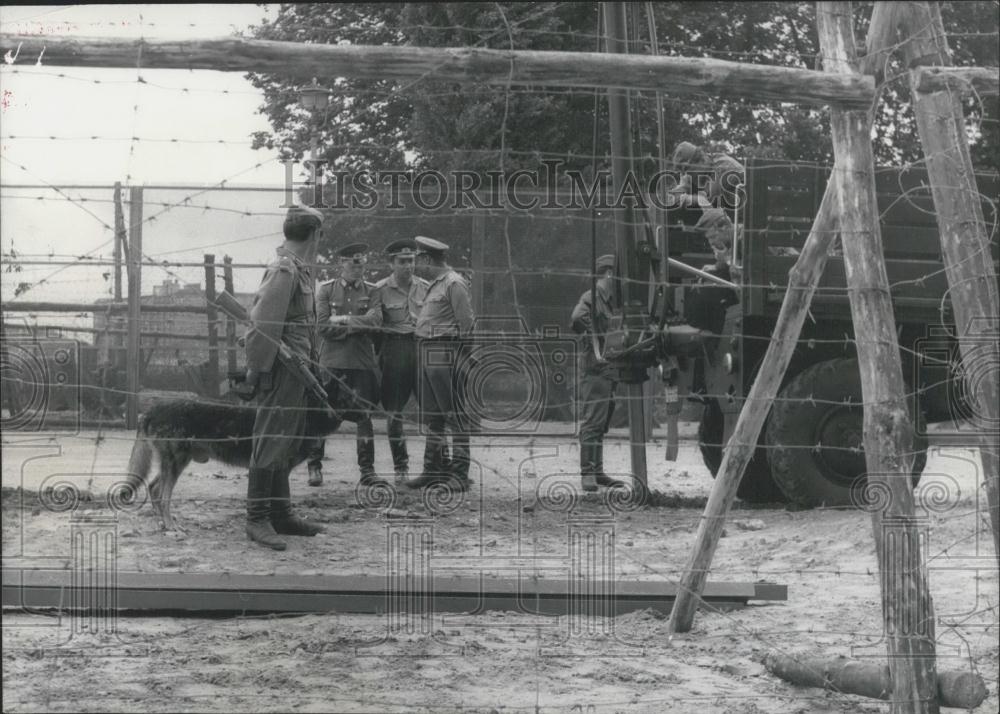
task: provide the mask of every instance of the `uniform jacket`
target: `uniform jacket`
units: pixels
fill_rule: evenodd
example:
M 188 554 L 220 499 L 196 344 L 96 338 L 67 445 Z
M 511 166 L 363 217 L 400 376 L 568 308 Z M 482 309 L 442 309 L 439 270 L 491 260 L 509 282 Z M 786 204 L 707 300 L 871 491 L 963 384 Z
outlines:
M 352 284 L 339 277 L 320 284 L 317 296 L 317 313 L 318 331 L 321 341 L 319 353 L 320 364 L 323 368 L 376 370 L 377 366 L 370 330 L 376 326 L 376 314 L 371 308 L 370 291 L 372 286 L 360 278 Z M 330 325 L 329 318 L 333 315 L 348 315 L 352 317 L 348 325 Z
M 475 320 L 474 312 L 472 307 L 470 289 L 464 278 L 454 270 L 448 269 L 437 278 L 429 283 L 423 307 L 416 321 L 415 332 L 416 337 L 424 339 L 436 337 L 465 337 L 471 334 Z
M 279 342 L 283 342 L 295 353 L 308 360 L 312 351 L 315 308 L 312 276 L 307 266 L 295 254 L 279 246 L 276 258 L 269 263 L 250 309 L 251 326 L 246 333 L 245 343 L 248 368 L 261 372 L 269 372 L 272 368 L 279 349 Z
M 579 348 L 581 363 L 585 371 L 603 370 L 610 365 L 599 362 L 593 349 L 591 336 L 596 333 L 600 349 L 604 347 L 604 335 L 610 326 L 610 320 L 614 306 L 614 295 L 606 279 L 597 280 L 597 290 L 598 300 L 596 308 L 594 308 L 590 290 L 583 293 L 572 311 L 571 322 L 573 331 L 581 336 Z
M 414 334 L 417 322 L 424 304 L 429 285 L 428 281 L 416 276 L 411 277 L 411 284 L 408 291 L 399 286 L 394 275 L 390 275 L 379 281 L 370 292 L 370 308 L 374 314 L 376 327 L 384 334 Z

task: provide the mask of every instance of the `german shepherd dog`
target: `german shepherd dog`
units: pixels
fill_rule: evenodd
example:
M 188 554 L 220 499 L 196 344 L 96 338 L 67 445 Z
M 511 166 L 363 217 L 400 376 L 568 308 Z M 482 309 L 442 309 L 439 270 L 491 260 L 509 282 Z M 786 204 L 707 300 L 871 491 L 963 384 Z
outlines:
M 141 417 L 128 468 L 125 493 L 134 499 L 141 484 L 146 486 L 152 504 L 167 531 L 174 528 L 170 505 L 173 490 L 180 475 L 191 461 L 203 463 L 213 459 L 232 466 L 249 467 L 252 450 L 252 434 L 256 411 L 256 407 L 233 404 L 208 403 L 191 400 L 178 400 L 155 404 Z M 322 409 L 310 409 L 307 413 L 305 438 L 292 465 L 296 466 L 306 459 L 307 439 L 332 434 L 340 427 L 341 419 Z M 159 473 L 152 482 L 148 481 L 154 451 L 159 460 Z

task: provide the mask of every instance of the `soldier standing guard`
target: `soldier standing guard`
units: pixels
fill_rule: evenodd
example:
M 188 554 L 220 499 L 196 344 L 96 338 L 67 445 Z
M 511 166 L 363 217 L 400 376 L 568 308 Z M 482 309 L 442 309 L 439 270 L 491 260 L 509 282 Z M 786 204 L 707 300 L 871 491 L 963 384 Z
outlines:
M 428 287 L 428 281 L 413 275 L 416 253 L 416 242 L 410 238 L 390 243 L 385 249 L 391 260 L 392 274 L 377 283 L 371 293 L 370 307 L 376 318 L 376 326 L 380 328 L 378 359 L 382 378 L 381 387 L 381 401 L 387 416 L 387 431 L 397 485 L 408 481 L 408 455 L 401 413 L 412 395 L 417 394 L 418 364 L 415 336 L 416 322 L 423 306 Z
M 451 488 L 466 490 L 473 484 L 468 475 L 470 464 L 469 438 L 472 422 L 464 407 L 464 388 L 463 342 L 471 336 L 475 321 L 469 287 L 463 278 L 445 262 L 446 244 L 428 237 L 416 236 L 417 269 L 427 277 L 429 284 L 422 309 L 416 321 L 415 336 L 419 340 L 420 384 L 420 399 L 421 413 L 429 432 L 425 447 L 423 473 L 420 477 L 407 483 L 409 488 L 419 488 L 436 483 L 443 483 Z M 447 447 L 446 425 L 452 433 L 452 460 L 448 462 L 444 452 Z
M 248 478 L 246 531 L 249 538 L 275 550 L 285 550 L 286 544 L 278 534 L 313 536 L 324 529 L 293 514 L 290 504 L 289 471 L 302 442 L 308 406 L 306 388 L 277 357 L 280 341 L 293 353 L 308 361 L 312 348 L 315 313 L 312 276 L 308 266 L 314 258 L 323 220 L 321 212 L 307 207 L 291 207 L 283 223 L 284 243 L 277 250 L 277 257 L 269 263 L 250 310 L 251 326 L 246 335 L 247 384 L 256 387 L 258 399 L 253 431 L 253 446 Z
M 374 440 L 371 413 L 377 405 L 379 386 L 377 367 L 371 333 L 377 322 L 377 317 L 370 304 L 370 286 L 362 279 L 368 247 L 365 243 L 355 243 L 343 247 L 337 252 L 341 263 L 341 276 L 321 284 L 318 293 L 317 323 L 320 339 L 320 364 L 331 405 L 343 414 L 343 418 L 357 423 L 357 461 L 361 474 L 361 483 L 370 485 L 380 481 L 374 470 Z M 324 453 L 325 439 L 319 438 L 311 442 L 309 453 L 309 485 L 318 487 L 322 482 L 321 461 Z
M 596 283 L 597 301 L 593 300 L 589 290 L 582 294 L 572 313 L 572 329 L 583 336 L 581 340 L 581 362 L 584 367 L 579 381 L 577 398 L 582 410 L 582 423 L 580 429 L 580 455 L 581 483 L 584 491 L 596 491 L 599 486 L 611 487 L 625 485 L 620 481 L 608 477 L 603 471 L 603 439 L 609 428 L 614 410 L 614 395 L 617 382 L 617 375 L 612 365 L 598 358 L 593 345 L 595 335 L 599 348 L 604 349 L 604 336 L 609 328 L 616 300 L 612 284 L 616 259 L 614 255 L 603 255 L 597 259 L 596 267 L 599 278 Z

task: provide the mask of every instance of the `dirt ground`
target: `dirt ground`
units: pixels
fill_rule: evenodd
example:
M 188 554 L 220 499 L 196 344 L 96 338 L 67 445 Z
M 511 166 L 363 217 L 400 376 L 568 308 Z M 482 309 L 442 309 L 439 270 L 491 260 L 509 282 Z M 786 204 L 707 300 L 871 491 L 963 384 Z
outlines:
M 709 577 L 710 581 L 771 581 L 788 585 L 788 599 L 721 613 L 699 612 L 692 632 L 668 638 L 665 618 L 649 610 L 606 621 L 596 632 L 571 635 L 565 619 L 510 612 L 436 616 L 431 637 L 389 630 L 385 616 L 348 614 L 216 618 L 120 617 L 111 640 L 70 639 L 66 623 L 48 614 L 4 612 L 3 711 L 421 711 L 716 712 L 720 713 L 888 711 L 886 704 L 843 694 L 794 688 L 767 673 L 760 660 L 767 651 L 882 657 L 880 601 L 870 517 L 861 511 L 737 507 L 731 514 Z M 581 495 L 574 472 L 579 453 L 569 437 L 474 441 L 474 489 L 458 504 L 424 504 L 418 495 L 401 495 L 391 507 L 433 520 L 434 554 L 465 558 L 474 570 L 486 572 L 509 556 L 565 556 L 570 517 L 602 517 L 614 530 L 614 570 L 618 579 L 677 580 L 687 559 L 711 482 L 686 423 L 679 460 L 665 463 L 662 443 L 649 444 L 650 487 L 665 495 L 656 508 L 610 511 L 600 497 Z M 183 530 L 163 532 L 148 505 L 118 513 L 118 567 L 120 571 L 345 574 L 384 577 L 387 565 L 387 504 L 358 503 L 352 434 L 337 434 L 327 442 L 326 483 L 318 488 L 307 487 L 304 466 L 293 472 L 293 497 L 301 514 L 326 524 L 329 532 L 316 538 L 292 538 L 282 554 L 250 546 L 243 532 L 244 473 L 212 462 L 190 466 L 174 493 L 174 511 Z M 980 671 L 991 693 L 977 713 L 998 710 L 998 585 L 987 521 L 978 509 L 978 455 L 969 449 L 934 449 L 917 495 L 927 508 L 927 558 L 937 619 L 939 668 Z M 78 509 L 103 509 L 104 495 L 123 475 L 132 441 L 129 432 L 89 432 L 15 440 L 5 437 L 2 457 L 4 567 L 67 567 L 70 562 L 70 510 L 39 506 L 38 492 L 71 482 L 85 495 Z M 621 438 L 605 448 L 608 471 L 623 473 L 630 455 Z M 387 444 L 379 438 L 377 466 L 391 472 Z M 411 439 L 411 455 L 422 454 L 422 440 Z

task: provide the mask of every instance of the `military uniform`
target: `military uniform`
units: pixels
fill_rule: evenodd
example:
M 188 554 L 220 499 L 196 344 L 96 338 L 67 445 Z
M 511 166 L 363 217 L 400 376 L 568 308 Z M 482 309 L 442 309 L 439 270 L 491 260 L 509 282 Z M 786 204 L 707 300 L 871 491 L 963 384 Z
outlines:
M 374 440 L 371 413 L 377 406 L 379 395 L 379 378 L 371 331 L 377 324 L 376 315 L 371 308 L 370 285 L 361 278 L 352 281 L 339 277 L 320 284 L 317 296 L 317 323 L 320 340 L 319 361 L 321 374 L 332 406 L 343 414 L 344 418 L 357 424 L 356 451 L 362 481 L 367 483 L 376 479 L 374 467 Z M 325 439 L 320 438 L 313 441 L 309 449 L 310 485 L 317 485 L 313 476 L 323 458 Z M 344 258 L 368 251 L 365 244 L 352 244 L 337 252 Z M 330 316 L 345 316 L 349 318 L 346 324 L 330 324 Z
M 282 550 L 286 547 L 276 534 L 314 535 L 322 529 L 297 518 L 291 512 L 288 476 L 302 443 L 308 406 L 306 388 L 277 357 L 281 342 L 294 354 L 308 361 L 312 353 L 315 312 L 312 277 L 309 268 L 292 250 L 282 246 L 267 267 L 249 313 L 251 324 L 245 338 L 247 369 L 257 387 L 257 408 L 253 430 L 253 445 L 248 478 L 247 528 L 249 537 L 273 548 Z M 316 210 L 294 207 L 285 222 L 287 235 L 289 226 L 310 233 L 320 226 L 323 217 Z
M 698 171 L 712 171 L 714 175 L 705 187 L 691 185 L 691 176 L 686 174 L 681 186 L 683 191 L 696 195 L 703 190 L 708 205 L 699 200 L 699 204 L 705 207 L 722 205 L 726 208 L 734 208 L 738 197 L 735 192 L 736 185 L 742 182 L 745 171 L 744 166 L 734 158 L 724 153 L 711 153 L 705 152 L 689 142 L 682 142 L 675 148 L 672 159 L 675 167 L 684 172 L 690 169 Z
M 463 489 L 470 485 L 468 474 L 470 465 L 469 434 L 474 425 L 465 408 L 465 389 L 463 343 L 471 334 L 475 321 L 469 286 L 457 272 L 449 268 L 429 283 L 422 308 L 416 320 L 414 334 L 419 341 L 420 381 L 419 391 L 421 412 L 429 431 L 425 447 L 423 476 L 408 483 L 412 487 L 420 487 L 438 481 L 452 482 L 456 480 Z M 418 236 L 415 240 L 419 251 L 443 257 L 448 246 L 433 239 Z M 451 461 L 446 460 L 445 451 L 447 445 L 446 426 L 451 432 Z
M 375 318 L 375 323 L 380 332 L 379 366 L 381 374 L 381 403 L 387 415 L 387 431 L 395 471 L 399 479 L 405 479 L 409 461 L 401 413 L 411 396 L 418 392 L 418 362 L 415 335 L 416 323 L 424 304 L 429 284 L 425 279 L 413 275 L 408 287 L 401 286 L 394 273 L 375 284 L 371 292 L 370 308 Z M 391 257 L 415 255 L 414 241 L 398 241 L 386 248 Z
M 581 478 L 584 490 L 593 491 L 600 485 L 611 486 L 620 483 L 604 475 L 603 468 L 603 439 L 609 428 L 614 410 L 614 398 L 617 381 L 617 372 L 611 364 L 598 359 L 593 347 L 593 335 L 597 336 L 598 348 L 603 349 L 604 335 L 610 326 L 610 319 L 615 309 L 615 296 L 606 278 L 597 281 L 597 301 L 593 300 L 589 290 L 582 294 L 571 315 L 572 329 L 580 335 L 580 362 L 582 369 L 578 385 L 577 402 L 581 412 L 580 438 Z M 599 258 L 596 265 L 598 272 L 614 265 L 614 256 L 606 255 Z

